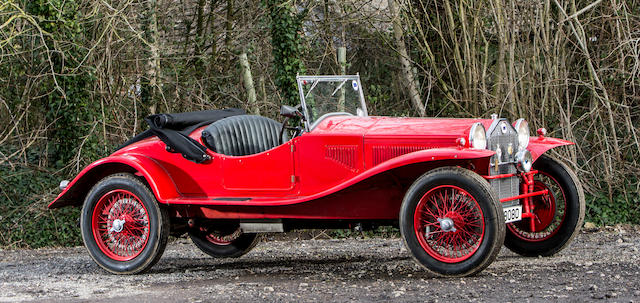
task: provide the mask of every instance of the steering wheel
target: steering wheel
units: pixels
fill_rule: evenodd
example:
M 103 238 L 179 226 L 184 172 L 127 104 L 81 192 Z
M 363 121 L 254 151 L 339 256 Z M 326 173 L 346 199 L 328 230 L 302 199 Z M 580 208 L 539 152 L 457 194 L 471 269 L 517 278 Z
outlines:
M 304 117 L 300 111 L 301 105 L 302 104 L 300 104 L 295 107 L 296 112 L 294 113 L 284 115 L 285 119 L 282 124 L 282 127 L 279 134 L 279 140 L 281 144 L 286 143 L 286 142 L 283 137 L 285 130 L 293 130 L 294 132 L 292 139 L 300 135 L 302 131 L 302 129 L 301 125 L 295 126 L 294 127 L 288 126 L 288 123 L 291 117 L 296 117 L 300 118 L 301 123 L 304 118 Z

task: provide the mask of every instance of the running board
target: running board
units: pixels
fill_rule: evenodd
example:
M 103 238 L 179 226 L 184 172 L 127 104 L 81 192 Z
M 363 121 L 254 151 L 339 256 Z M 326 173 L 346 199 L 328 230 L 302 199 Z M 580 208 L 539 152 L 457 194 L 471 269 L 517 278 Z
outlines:
M 263 220 L 258 221 L 240 221 L 240 228 L 243 233 L 269 233 L 284 232 L 283 224 L 282 224 L 281 220 L 269 220 L 267 221 Z

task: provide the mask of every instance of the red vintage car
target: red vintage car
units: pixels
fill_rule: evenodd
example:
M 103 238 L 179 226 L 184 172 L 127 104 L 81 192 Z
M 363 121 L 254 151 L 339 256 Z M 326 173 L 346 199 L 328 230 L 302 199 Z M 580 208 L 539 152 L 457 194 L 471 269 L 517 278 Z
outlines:
M 519 119 L 514 123 L 494 115 L 489 119 L 402 118 L 369 116 L 359 78 L 352 76 L 297 76 L 301 104 L 297 107 L 282 106 L 283 123 L 234 110 L 155 115 L 148 118 L 151 129 L 127 143 L 111 155 L 91 164 L 70 182 L 61 182 L 62 193 L 48 207 L 55 208 L 70 205 L 82 207 L 80 222 L 83 240 L 92 258 L 107 271 L 118 274 L 134 274 L 150 269 L 162 255 L 170 233 L 178 235 L 188 233 L 196 246 L 213 257 L 239 257 L 253 248 L 259 240 L 258 233 L 283 232 L 295 229 L 372 228 L 383 225 L 399 226 L 404 243 L 417 262 L 433 273 L 445 276 L 464 276 L 478 273 L 494 261 L 504 243 L 512 251 L 525 256 L 548 256 L 558 252 L 568 245 L 581 226 L 585 209 L 584 195 L 578 179 L 568 166 L 544 153 L 552 148 L 573 143 L 545 136 L 545 128 L 531 138 L 527 121 Z

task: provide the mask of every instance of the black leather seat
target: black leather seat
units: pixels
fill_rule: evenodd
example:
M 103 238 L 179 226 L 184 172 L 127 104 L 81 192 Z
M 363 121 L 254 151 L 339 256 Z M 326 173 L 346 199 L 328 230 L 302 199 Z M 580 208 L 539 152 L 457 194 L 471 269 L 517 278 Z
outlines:
M 282 124 L 266 117 L 251 115 L 240 115 L 226 118 L 217 121 L 211 124 L 203 130 L 202 137 L 207 147 L 218 153 L 233 156 L 244 156 L 259 153 L 275 147 L 281 144 L 279 133 L 282 127 Z

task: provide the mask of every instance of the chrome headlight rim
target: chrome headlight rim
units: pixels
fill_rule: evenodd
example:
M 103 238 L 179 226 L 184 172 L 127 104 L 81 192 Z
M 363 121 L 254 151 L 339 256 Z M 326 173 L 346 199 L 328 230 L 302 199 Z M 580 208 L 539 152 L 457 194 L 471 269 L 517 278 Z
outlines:
M 527 173 L 531 171 L 533 163 L 533 159 L 531 154 L 530 151 L 526 150 L 520 150 L 515 156 L 518 169 Z
M 530 130 L 528 122 L 523 118 L 521 118 L 515 121 L 514 127 L 517 133 L 518 145 L 519 149 L 524 149 L 528 146 L 530 138 Z
M 483 124 L 479 122 L 475 122 L 471 127 L 469 134 L 468 143 L 469 141 L 469 147 L 475 149 L 487 149 L 487 138 L 486 131 Z

